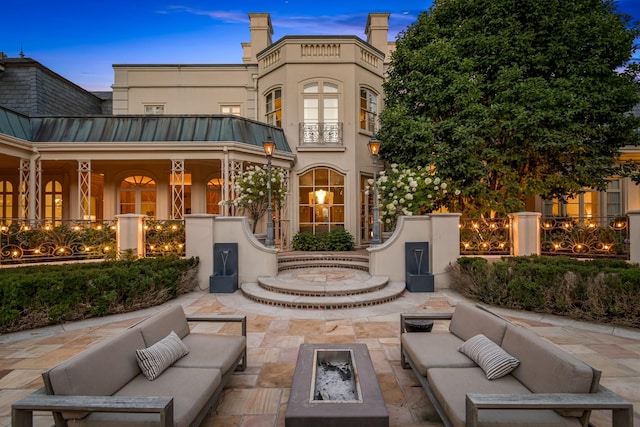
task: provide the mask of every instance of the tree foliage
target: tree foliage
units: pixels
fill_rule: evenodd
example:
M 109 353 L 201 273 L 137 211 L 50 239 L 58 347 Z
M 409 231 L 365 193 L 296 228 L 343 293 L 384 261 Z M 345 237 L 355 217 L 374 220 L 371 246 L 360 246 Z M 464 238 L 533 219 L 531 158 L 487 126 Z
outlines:
M 506 213 L 523 209 L 526 198 L 537 194 L 547 199 L 574 196 L 584 187 L 605 189 L 608 177 L 637 172 L 635 165 L 619 162 L 620 148 L 639 143 L 640 119 L 628 113 L 640 102 L 637 66 L 628 64 L 634 49 L 634 37 L 640 34 L 637 24 L 632 24 L 629 17 L 618 12 L 613 0 L 435 0 L 434 5 L 399 35 L 385 85 L 385 108 L 381 115 L 381 157 L 385 160 L 415 166 L 432 164 L 440 177 L 453 180 L 462 191 L 458 208 L 469 214 Z

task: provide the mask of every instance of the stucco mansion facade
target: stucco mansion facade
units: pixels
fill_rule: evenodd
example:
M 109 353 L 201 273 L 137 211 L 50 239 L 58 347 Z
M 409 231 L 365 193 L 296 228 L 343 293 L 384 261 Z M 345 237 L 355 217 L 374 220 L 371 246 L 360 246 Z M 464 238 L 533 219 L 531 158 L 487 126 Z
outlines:
M 275 213 L 276 244 L 286 248 L 297 231 L 322 232 L 344 227 L 355 237 L 358 244 L 367 244 L 371 237 L 372 197 L 365 194 L 366 181 L 373 176 L 373 164 L 366 145 L 378 128 L 378 114 L 384 106 L 382 84 L 394 44 L 388 40 L 388 13 L 370 13 L 365 26 L 366 41 L 354 36 L 286 36 L 274 42 L 272 24 L 268 13 L 251 13 L 250 18 L 250 41 L 242 44 L 242 64 L 114 65 L 113 94 L 88 93 L 32 60 L 0 58 L 0 220 L 23 219 L 47 221 L 76 220 L 109 220 L 120 214 L 137 213 L 157 219 L 182 219 L 189 214 L 236 215 L 233 207 L 223 202 L 234 199 L 234 179 L 250 165 L 267 163 L 261 143 L 269 137 L 277 143 L 272 166 L 283 168 L 287 175 L 288 197 L 282 210 Z M 627 179 L 613 179 L 608 192 L 587 192 L 567 204 L 532 202 L 530 207 L 547 215 L 616 216 L 640 208 L 640 188 Z M 639 156 L 634 149 L 624 156 Z

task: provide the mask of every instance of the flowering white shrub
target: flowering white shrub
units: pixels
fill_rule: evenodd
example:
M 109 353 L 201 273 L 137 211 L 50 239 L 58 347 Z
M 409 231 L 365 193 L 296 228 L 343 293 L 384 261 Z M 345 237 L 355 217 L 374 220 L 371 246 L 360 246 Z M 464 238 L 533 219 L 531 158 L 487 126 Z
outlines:
M 234 187 L 236 198 L 228 203 L 242 209 L 253 222 L 252 228 L 254 233 L 259 219 L 267 213 L 268 203 L 268 190 L 267 186 L 268 174 L 267 165 L 259 166 L 255 165 L 248 168 L 239 176 L 235 180 Z M 271 198 L 273 207 L 280 208 L 284 200 L 286 193 L 286 188 L 284 188 L 285 174 L 284 170 L 280 168 L 271 168 Z
M 380 172 L 376 182 L 377 188 L 379 211 L 379 220 L 384 224 L 386 229 L 390 230 L 394 228 L 399 215 L 410 216 L 424 214 L 440 208 L 449 197 L 459 195 L 461 191 L 452 187 L 451 183 L 436 176 L 428 169 L 419 167 L 414 169 L 395 164 L 390 164 L 391 169 Z M 373 191 L 373 179 L 369 179 L 365 195 Z

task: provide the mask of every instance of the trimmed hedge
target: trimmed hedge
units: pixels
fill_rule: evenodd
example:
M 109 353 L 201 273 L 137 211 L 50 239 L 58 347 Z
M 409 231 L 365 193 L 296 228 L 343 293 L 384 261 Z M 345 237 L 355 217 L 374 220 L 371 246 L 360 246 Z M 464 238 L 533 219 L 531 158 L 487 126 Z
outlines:
M 305 251 L 350 251 L 354 249 L 355 245 L 353 236 L 347 231 L 343 229 L 338 229 L 325 233 L 315 234 L 308 232 L 300 232 L 295 235 L 292 241 L 292 247 L 294 250 Z
M 516 309 L 570 317 L 575 319 L 594 321 L 638 328 L 640 324 L 640 267 L 622 260 L 602 259 L 582 261 L 566 257 L 530 256 L 532 257 L 505 257 L 501 261 L 490 263 L 484 258 L 462 257 L 456 264 L 449 267 L 449 271 L 452 275 L 452 288 L 463 295 L 492 305 Z
M 6 333 L 88 318 L 132 311 L 160 304 L 194 288 L 198 262 L 198 258 L 182 259 L 175 257 L 156 258 L 88 263 L 73 263 L 61 265 L 45 265 L 4 268 L 0 277 L 0 333 Z

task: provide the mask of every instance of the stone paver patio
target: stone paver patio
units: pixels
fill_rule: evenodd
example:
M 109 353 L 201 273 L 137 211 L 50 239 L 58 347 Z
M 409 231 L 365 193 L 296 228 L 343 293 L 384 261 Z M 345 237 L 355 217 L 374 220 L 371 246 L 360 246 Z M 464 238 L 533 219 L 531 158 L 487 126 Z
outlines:
M 237 313 L 247 315 L 248 337 L 248 369 L 244 372 L 235 374 L 213 412 L 204 421 L 203 426 L 277 427 L 284 426 L 284 418 L 299 345 L 303 343 L 363 343 L 367 344 L 390 417 L 391 426 L 413 427 L 442 425 L 410 370 L 403 370 L 400 365 L 399 314 L 403 312 L 450 311 L 461 298 L 452 291 L 406 294 L 394 302 L 360 309 L 329 310 L 298 310 L 267 306 L 251 302 L 239 294 L 212 294 L 196 291 L 168 304 L 183 304 L 187 313 Z M 121 331 L 159 308 L 26 332 L 0 336 L 0 426 L 10 426 L 10 404 L 42 386 L 40 376 L 43 371 L 69 358 L 98 341 Z M 575 322 L 528 313 L 496 310 L 517 323 L 531 329 L 539 335 L 603 371 L 602 384 L 634 403 L 635 424 L 640 426 L 640 331 Z M 231 325 L 217 326 L 193 325 L 199 332 L 234 333 Z M 592 414 L 592 421 L 597 427 L 610 425 L 609 412 Z M 38 413 L 34 426 L 51 426 L 53 418 L 48 414 Z M 448 325 L 444 322 L 435 324 L 434 333 L 446 329 Z

